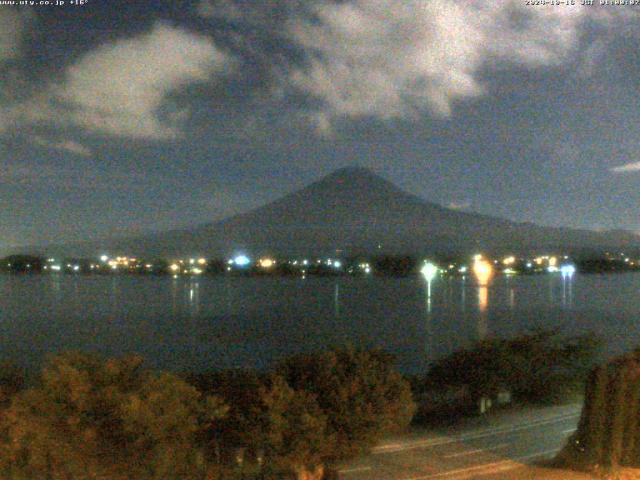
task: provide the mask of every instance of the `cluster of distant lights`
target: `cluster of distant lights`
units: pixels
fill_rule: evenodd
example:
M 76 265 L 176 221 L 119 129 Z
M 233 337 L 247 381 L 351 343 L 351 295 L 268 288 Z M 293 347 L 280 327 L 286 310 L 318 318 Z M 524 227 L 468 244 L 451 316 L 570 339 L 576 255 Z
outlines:
M 48 271 L 56 272 L 60 272 L 64 270 L 73 272 L 78 273 L 82 270 L 82 266 L 77 263 L 65 263 L 67 264 L 57 262 L 55 258 L 48 258 L 45 265 L 43 266 L 43 270 Z M 92 263 L 88 266 L 91 271 L 101 268 L 96 264 Z M 26 264 L 27 269 L 31 269 L 31 264 Z
M 191 258 L 187 261 L 179 260 L 170 264 L 169 267 L 170 272 L 176 276 L 181 273 L 185 274 L 200 275 L 204 273 L 206 268 L 207 262 L 206 258 Z
M 501 262 L 494 260 L 493 263 L 486 259 L 480 254 L 475 254 L 473 258 L 471 269 L 477 280 L 480 285 L 487 285 L 494 274 L 495 269 L 494 265 L 502 263 L 503 267 L 502 272 L 506 275 L 512 275 L 518 273 L 512 266 L 516 264 L 517 260 L 514 256 L 510 256 L 503 258 Z M 557 256 L 538 256 L 532 261 L 526 263 L 527 269 L 537 268 L 541 268 L 550 273 L 560 273 L 564 278 L 573 276 L 576 272 L 576 268 L 574 264 L 566 262 L 568 256 L 563 257 L 565 263 L 561 263 Z M 432 282 L 440 273 L 448 273 L 456 268 L 455 264 L 451 264 L 446 268 L 441 268 L 430 261 L 425 260 L 421 268 L 420 272 L 428 283 Z M 458 273 L 464 275 L 469 271 L 469 267 L 464 265 L 457 268 Z
M 124 270 L 133 270 L 143 268 L 150 271 L 155 267 L 150 263 L 142 264 L 137 258 L 123 256 L 111 257 L 105 254 L 100 256 L 100 263 L 91 263 L 88 267 L 92 270 L 109 269 L 113 271 Z M 176 275 L 181 274 L 193 274 L 197 275 L 205 273 L 208 263 L 207 259 L 202 257 L 185 260 L 176 260 L 169 263 L 168 268 L 170 272 Z M 248 256 L 244 254 L 239 254 L 227 261 L 227 270 L 230 271 L 235 268 L 243 269 L 254 266 L 267 270 L 273 269 L 279 263 L 276 259 L 269 257 L 261 257 L 255 262 Z M 339 270 L 343 268 L 342 260 L 329 258 L 324 260 L 320 259 L 313 261 L 307 259 L 290 261 L 289 264 L 303 268 L 314 265 L 318 266 L 323 265 Z M 84 269 L 82 264 L 65 264 L 59 263 L 51 257 L 43 269 L 58 272 L 64 270 L 79 272 Z M 366 273 L 371 273 L 371 265 L 365 262 L 358 264 L 358 268 Z M 6 266 L 11 267 L 11 263 Z M 27 265 L 28 269 L 32 265 Z
M 576 266 L 567 262 L 568 256 L 561 257 L 546 255 L 536 257 L 530 260 L 524 261 L 513 256 L 507 256 L 500 260 L 489 261 L 480 254 L 472 256 L 471 266 L 450 264 L 446 267 L 442 268 L 426 259 L 419 271 L 428 282 L 432 281 L 441 273 L 445 274 L 455 272 L 464 275 L 472 271 L 480 285 L 488 283 L 494 274 L 497 265 L 502 264 L 501 272 L 506 275 L 510 275 L 518 273 L 513 267 L 520 261 L 529 269 L 551 273 L 559 273 L 564 277 L 572 277 L 576 272 Z M 64 271 L 79 272 L 87 268 L 91 270 L 99 270 L 103 267 L 114 271 L 144 269 L 151 272 L 155 266 L 150 263 L 142 263 L 135 257 L 101 255 L 99 264 L 82 265 L 75 263 L 61 263 L 52 258 L 48 259 L 44 269 L 56 272 Z M 261 257 L 254 261 L 247 254 L 238 254 L 227 261 L 226 271 L 246 269 L 253 266 L 268 271 L 278 266 L 278 260 L 270 257 Z M 208 262 L 206 258 L 201 257 L 173 261 L 168 266 L 170 272 L 175 276 L 181 274 L 200 275 L 206 272 Z M 304 276 L 307 272 L 307 268 L 313 266 L 324 266 L 339 270 L 343 270 L 343 260 L 328 258 L 315 260 L 303 259 L 290 260 L 285 262 L 300 269 Z M 367 274 L 372 274 L 372 265 L 367 262 L 360 262 L 354 265 L 349 266 L 348 272 L 353 274 L 357 271 Z M 628 256 L 624 261 L 630 263 Z
M 289 261 L 288 263 L 292 265 L 303 269 L 303 272 L 306 272 L 305 268 L 315 264 L 316 265 L 324 265 L 339 270 L 344 266 L 342 260 L 329 258 L 325 260 L 319 259 L 314 262 L 307 259 Z M 227 271 L 231 271 L 233 267 L 245 268 L 250 266 L 254 263 L 247 255 L 241 254 L 227 261 Z M 276 267 L 278 260 L 268 257 L 264 257 L 257 260 L 255 264 L 258 267 L 268 270 Z M 366 269 L 371 267 L 366 263 Z

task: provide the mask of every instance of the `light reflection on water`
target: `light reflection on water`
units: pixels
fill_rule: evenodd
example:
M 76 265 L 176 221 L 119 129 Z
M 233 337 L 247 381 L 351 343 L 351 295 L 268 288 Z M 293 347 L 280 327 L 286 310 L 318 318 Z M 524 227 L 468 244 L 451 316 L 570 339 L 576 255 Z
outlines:
M 297 279 L 177 277 L 0 276 L 0 350 L 3 356 L 29 365 L 40 362 L 44 354 L 70 348 L 96 350 L 112 355 L 136 351 L 146 356 L 152 365 L 175 370 L 265 366 L 285 354 L 347 344 L 366 347 L 381 347 L 397 354 L 400 367 L 407 372 L 420 372 L 432 360 L 480 338 L 496 335 L 509 336 L 537 326 L 564 327 L 569 335 L 593 330 L 607 340 L 607 353 L 619 353 L 640 344 L 640 274 L 565 276 L 558 275 L 495 277 L 487 285 L 477 285 L 473 278 L 435 278 L 430 286 L 421 278 L 394 279 L 378 278 Z

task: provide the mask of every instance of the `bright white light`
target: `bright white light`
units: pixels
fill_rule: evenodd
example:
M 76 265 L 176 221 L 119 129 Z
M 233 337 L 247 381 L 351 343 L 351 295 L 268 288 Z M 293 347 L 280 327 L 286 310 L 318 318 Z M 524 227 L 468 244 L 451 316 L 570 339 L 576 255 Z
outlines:
M 547 269 L 548 272 L 551 273 L 557 273 L 559 270 L 557 266 L 549 266 Z
M 51 268 L 53 271 L 59 271 L 61 270 L 61 266 L 59 265 L 52 265 Z
M 172 272 L 176 272 L 180 270 L 180 266 L 179 265 L 174 263 L 175 264 L 170 265 L 170 267 L 169 267 Z
M 100 258 L 101 261 L 103 262 L 107 262 L 109 259 L 108 255 L 102 255 Z
M 458 273 L 466 273 L 468 269 L 466 266 L 461 266 L 463 267 L 460 267 L 458 271 L 460 272 Z
M 341 261 L 337 260 L 335 262 L 334 260 L 333 266 L 337 269 L 341 268 L 342 266 L 342 265 Z
M 424 277 L 427 282 L 431 282 L 436 276 L 438 273 L 438 267 L 430 262 L 426 262 L 428 263 L 425 263 L 421 270 L 421 273 Z
M 197 268 L 194 268 L 190 271 L 194 274 L 199 275 L 203 273 L 203 270 L 199 268 L 195 267 Z
M 78 265 L 74 265 L 73 267 L 73 271 L 77 272 L 78 270 L 79 272 L 80 268 Z
M 302 261 L 303 265 L 306 265 L 304 266 L 308 265 L 309 261 L 308 263 L 308 259 L 307 261 L 306 259 Z
M 565 264 L 560 267 L 560 271 L 563 276 L 571 276 L 575 274 L 576 270 L 575 266 L 570 264 Z
M 245 255 L 238 255 L 233 260 L 235 264 L 242 267 L 248 265 L 250 262 L 250 258 Z

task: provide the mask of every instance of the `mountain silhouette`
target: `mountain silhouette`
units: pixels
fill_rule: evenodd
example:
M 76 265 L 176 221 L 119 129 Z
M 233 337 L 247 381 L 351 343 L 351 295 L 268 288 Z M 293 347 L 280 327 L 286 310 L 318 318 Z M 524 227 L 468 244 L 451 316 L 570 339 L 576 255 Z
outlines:
M 256 255 L 268 254 L 285 255 L 317 255 L 334 254 L 338 251 L 345 255 L 378 253 L 397 254 L 439 253 L 444 254 L 470 253 L 477 250 L 524 252 L 550 250 L 601 250 L 609 248 L 640 248 L 640 236 L 625 231 L 605 232 L 536 226 L 530 223 L 518 223 L 489 216 L 446 208 L 408 193 L 368 169 L 347 166 L 301 189 L 256 209 L 215 222 L 188 229 L 175 230 L 136 238 L 91 242 L 47 249 L 52 252 L 94 255 L 101 251 L 126 254 L 169 256 L 178 255 L 224 256 L 243 251 Z

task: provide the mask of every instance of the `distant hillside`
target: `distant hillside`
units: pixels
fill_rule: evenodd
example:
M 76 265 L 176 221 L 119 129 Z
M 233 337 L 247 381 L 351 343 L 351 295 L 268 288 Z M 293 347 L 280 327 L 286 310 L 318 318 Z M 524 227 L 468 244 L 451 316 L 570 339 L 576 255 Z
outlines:
M 339 248 L 345 255 L 357 253 L 467 253 L 476 250 L 502 251 L 506 250 L 521 251 L 553 249 L 572 250 L 602 250 L 608 248 L 640 248 L 640 237 L 629 232 L 605 232 L 552 228 L 513 222 L 488 216 L 448 209 L 405 192 L 390 182 L 364 168 L 349 167 L 341 169 L 314 183 L 264 206 L 217 222 L 183 230 L 176 230 L 124 240 L 110 240 L 46 248 L 49 253 L 59 254 L 94 255 L 104 251 L 114 254 L 123 253 L 151 256 L 196 255 L 228 255 L 241 250 L 257 254 L 295 254 L 306 255 L 334 253 Z

